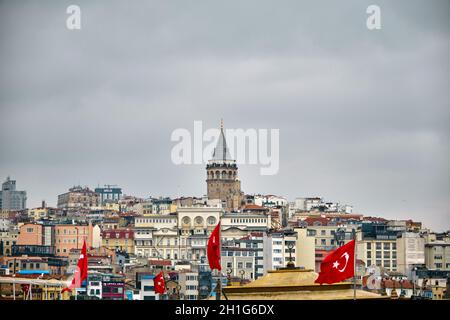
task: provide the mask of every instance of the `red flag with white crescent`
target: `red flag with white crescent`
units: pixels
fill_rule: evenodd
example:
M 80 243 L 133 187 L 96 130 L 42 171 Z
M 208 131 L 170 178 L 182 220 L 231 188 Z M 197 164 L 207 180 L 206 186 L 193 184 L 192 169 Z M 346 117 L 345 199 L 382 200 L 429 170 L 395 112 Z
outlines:
M 164 294 L 165 290 L 166 290 L 165 285 L 165 281 L 163 276 L 163 272 L 162 271 L 153 279 L 154 283 L 154 289 L 155 293 Z
M 221 270 L 221 266 L 220 261 L 221 261 L 220 252 L 221 243 L 220 238 L 220 221 L 211 234 L 207 245 L 207 256 L 209 264 L 211 270 L 216 269 Z
M 330 284 L 340 282 L 354 276 L 355 271 L 354 268 L 355 246 L 355 240 L 353 240 L 348 243 L 338 248 L 325 257 L 321 264 L 319 276 L 314 282 L 322 284 L 325 283 Z
M 75 272 L 74 278 L 73 278 L 71 283 L 69 287 L 64 288 L 61 292 L 62 293 L 66 291 L 70 291 L 75 288 L 81 287 L 82 282 L 87 278 L 88 270 L 88 259 L 87 254 L 86 241 L 84 241 L 80 256 L 77 265 Z

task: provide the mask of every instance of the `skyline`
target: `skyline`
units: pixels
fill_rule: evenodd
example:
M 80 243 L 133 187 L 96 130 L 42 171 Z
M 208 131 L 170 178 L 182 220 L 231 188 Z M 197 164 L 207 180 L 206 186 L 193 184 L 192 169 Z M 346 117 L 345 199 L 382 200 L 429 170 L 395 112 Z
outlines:
M 351 204 L 357 213 L 393 219 L 413 219 L 436 231 L 443 231 L 450 228 L 449 106 L 450 3 L 438 0 L 433 7 L 422 1 L 377 1 L 382 13 L 382 30 L 367 31 L 365 10 L 372 1 L 351 1 L 344 3 L 287 1 L 282 7 L 273 1 L 174 3 L 139 1 L 127 6 L 119 1 L 110 1 L 105 11 L 101 3 L 77 1 L 82 11 L 82 30 L 70 31 L 65 27 L 66 9 L 71 1 L 14 2 L 3 0 L 0 4 L 0 36 L 4 44 L 0 53 L 0 178 L 3 182 L 8 175 L 17 181 L 18 190 L 27 190 L 28 207 L 38 207 L 43 199 L 50 205 L 56 205 L 57 196 L 74 185 L 118 184 L 126 194 L 141 196 L 201 196 L 206 193 L 206 171 L 204 165 L 174 165 L 171 160 L 171 133 L 178 128 L 192 129 L 194 120 L 202 120 L 205 128 L 218 128 L 222 117 L 226 128 L 280 129 L 280 171 L 274 176 L 261 176 L 257 165 L 239 165 L 239 177 L 245 194 L 275 194 L 292 200 L 296 197 L 318 195 L 327 200 Z

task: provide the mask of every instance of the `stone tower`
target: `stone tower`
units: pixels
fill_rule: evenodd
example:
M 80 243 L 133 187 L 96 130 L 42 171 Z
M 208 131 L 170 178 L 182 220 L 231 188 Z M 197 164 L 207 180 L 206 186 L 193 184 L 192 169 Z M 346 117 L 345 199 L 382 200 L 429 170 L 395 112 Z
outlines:
M 220 199 L 225 206 L 226 211 L 233 211 L 239 209 L 240 206 L 243 199 L 243 194 L 241 191 L 241 185 L 237 175 L 238 167 L 237 169 L 236 161 L 231 158 L 226 142 L 223 126 L 223 122 L 221 122 L 220 135 L 216 146 L 214 150 L 212 159 L 208 163 L 206 167 L 207 173 L 207 193 L 208 199 Z

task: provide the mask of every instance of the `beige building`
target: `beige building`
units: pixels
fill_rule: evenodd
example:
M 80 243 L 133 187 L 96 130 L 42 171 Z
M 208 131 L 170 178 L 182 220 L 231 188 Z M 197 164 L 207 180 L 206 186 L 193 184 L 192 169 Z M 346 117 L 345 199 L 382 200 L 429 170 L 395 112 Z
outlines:
M 418 232 L 404 232 L 396 239 L 397 245 L 397 263 L 398 271 L 407 276 L 411 279 L 411 272 L 414 264 L 425 264 L 424 251 L 425 240 Z
M 0 241 L 2 242 L 3 248 L 3 256 L 7 256 L 11 255 L 12 251 L 12 246 L 16 244 L 18 238 L 18 234 L 19 234 L 17 230 L 12 230 L 8 231 L 1 231 L 0 234 Z
M 437 238 L 435 234 L 430 234 L 426 236 L 425 242 L 426 240 L 424 253 L 425 257 L 425 264 L 428 269 L 450 270 L 450 238 L 447 236 Z
M 260 214 L 242 213 L 226 213 L 222 215 L 221 224 L 222 228 L 221 235 L 223 239 L 228 240 L 239 239 L 245 236 L 250 232 L 265 232 L 271 228 L 271 215 L 259 213 Z
M 177 259 L 179 256 L 179 238 L 177 228 L 177 215 L 162 215 L 156 214 L 154 215 L 139 216 L 135 218 L 134 236 L 135 244 L 135 255 L 142 257 L 150 257 L 164 259 Z
M 179 244 L 181 257 L 191 260 L 198 260 L 202 258 L 206 258 L 206 246 L 209 236 L 217 225 L 221 216 L 223 209 L 219 207 L 199 206 L 193 207 L 179 207 L 177 212 L 178 218 L 178 227 L 180 235 Z
M 116 229 L 112 230 L 104 230 L 101 235 L 102 241 L 102 246 L 107 248 L 111 250 L 120 250 L 125 252 L 134 254 L 134 231 L 130 229 Z
M 384 268 L 389 271 L 397 271 L 397 244 L 396 240 L 389 240 L 371 239 L 369 240 L 357 241 L 357 258 L 363 261 L 366 266 L 373 266 L 373 265 Z
M 309 230 L 305 228 L 295 228 L 294 231 L 297 235 L 296 244 L 296 261 L 295 263 L 296 267 L 302 267 L 300 268 L 315 270 L 315 237 L 311 234 Z
M 65 193 L 58 196 L 58 205 L 57 203 L 58 208 L 73 209 L 77 209 L 81 208 L 88 209 L 92 207 L 99 207 L 100 195 L 86 187 L 84 188 L 80 186 L 76 186 L 69 189 L 69 191 Z

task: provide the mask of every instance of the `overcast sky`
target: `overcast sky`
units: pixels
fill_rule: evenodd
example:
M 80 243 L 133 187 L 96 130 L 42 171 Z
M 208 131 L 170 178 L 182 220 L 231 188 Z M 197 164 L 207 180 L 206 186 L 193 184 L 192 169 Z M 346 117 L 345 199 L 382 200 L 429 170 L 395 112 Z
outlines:
M 193 130 L 193 120 L 202 120 L 204 128 L 218 127 L 222 117 L 227 128 L 280 129 L 280 170 L 276 176 L 261 176 L 257 165 L 240 165 L 239 170 L 243 192 L 282 195 L 293 201 L 298 196 L 323 196 L 326 200 L 352 204 L 356 212 L 390 218 L 418 220 L 437 231 L 450 228 L 450 130 L 449 1 L 279 1 L 243 0 L 211 1 L 11 1 L 0 1 L 0 178 L 3 182 L 7 175 L 17 180 L 18 189 L 28 191 L 28 207 L 36 207 L 44 199 L 51 205 L 56 205 L 57 195 L 74 185 L 118 184 L 128 194 L 139 196 L 200 196 L 206 193 L 204 165 L 174 165 L 171 160 L 171 133 L 178 128 Z M 374 3 L 381 7 L 382 30 L 371 31 L 366 28 L 366 7 Z M 71 31 L 66 28 L 66 7 L 71 4 L 78 4 L 82 10 L 81 30 Z

